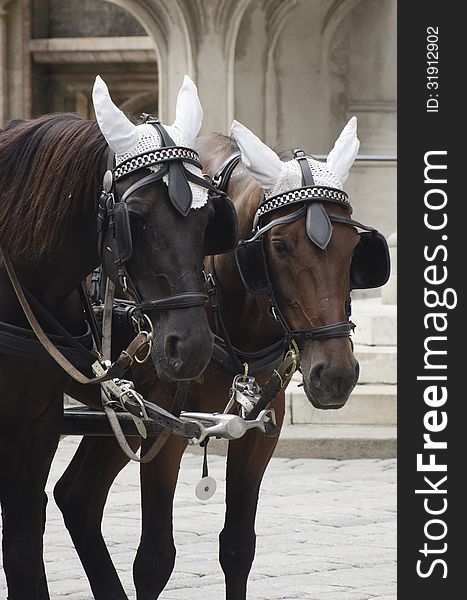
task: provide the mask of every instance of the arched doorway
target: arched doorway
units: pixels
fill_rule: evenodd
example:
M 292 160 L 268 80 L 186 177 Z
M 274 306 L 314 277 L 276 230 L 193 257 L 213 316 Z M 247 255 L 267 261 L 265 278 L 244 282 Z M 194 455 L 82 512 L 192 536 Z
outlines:
M 73 1 L 64 3 L 59 0 L 31 0 L 31 39 L 30 44 L 32 63 L 32 114 L 36 115 L 48 112 L 76 112 L 87 118 L 93 117 L 91 97 L 92 84 L 96 75 L 100 74 L 109 86 L 114 100 L 124 110 L 136 116 L 143 112 L 158 113 L 158 64 L 153 42 L 136 18 L 121 7 L 109 2 L 96 2 L 92 0 Z

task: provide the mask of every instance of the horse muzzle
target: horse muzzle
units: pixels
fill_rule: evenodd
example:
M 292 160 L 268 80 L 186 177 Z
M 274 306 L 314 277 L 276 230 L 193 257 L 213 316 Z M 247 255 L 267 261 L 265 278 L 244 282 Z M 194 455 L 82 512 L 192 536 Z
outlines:
M 204 307 L 193 307 L 188 309 L 167 311 L 160 319 L 156 326 L 156 335 L 153 345 L 152 356 L 159 378 L 164 381 L 190 380 L 200 376 L 207 366 L 211 358 L 214 338 L 208 323 Z
M 320 409 L 337 409 L 343 407 L 346 403 L 358 380 L 359 372 L 359 362 L 352 356 L 344 365 L 332 365 L 324 360 L 316 361 L 309 370 L 303 377 L 305 393 L 313 406 Z

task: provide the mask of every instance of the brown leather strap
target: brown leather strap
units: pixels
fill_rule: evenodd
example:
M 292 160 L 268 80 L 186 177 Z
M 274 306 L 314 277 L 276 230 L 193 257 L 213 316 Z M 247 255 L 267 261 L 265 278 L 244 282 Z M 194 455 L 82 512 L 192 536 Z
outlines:
M 146 453 L 140 457 L 132 450 L 124 434 L 117 415 L 112 406 L 108 404 L 108 399 L 103 389 L 101 389 L 101 396 L 103 408 L 115 437 L 123 453 L 131 460 L 143 464 L 150 462 L 158 454 L 165 444 L 170 435 L 170 431 L 166 429 L 162 430 L 154 442 Z M 104 360 L 110 360 L 111 351 L 113 303 L 114 299 L 115 286 L 111 280 L 107 278 L 105 293 L 102 323 L 102 350 Z M 189 385 L 178 384 L 176 394 L 174 400 L 173 409 L 181 408 L 185 401 L 188 391 Z
M 262 410 L 266 409 L 269 405 L 276 397 L 288 384 L 294 373 L 299 367 L 299 357 L 298 348 L 293 348 L 286 355 L 280 366 L 273 373 L 270 379 L 262 386 L 259 400 L 246 418 L 248 420 L 255 419 Z
M 83 374 L 71 364 L 68 360 L 54 345 L 50 340 L 38 322 L 26 298 L 23 290 L 15 272 L 8 253 L 0 247 L 0 256 L 3 260 L 8 275 L 18 300 L 31 327 L 36 336 L 44 348 L 60 367 L 74 380 L 84 385 L 91 384 L 96 384 L 107 380 L 112 377 L 106 374 L 93 378 L 89 378 Z M 127 369 L 133 361 L 134 357 L 148 342 L 147 336 L 144 332 L 140 332 L 132 341 L 126 350 L 121 353 L 115 364 L 122 370 Z
M 170 435 L 169 430 L 163 430 L 156 439 L 148 451 L 144 456 L 140 457 L 132 450 L 126 439 L 115 411 L 108 405 L 104 406 L 104 410 L 116 439 L 121 449 L 130 460 L 144 464 L 151 461 L 157 455 L 164 445 Z
M 130 460 L 143 464 L 147 463 L 154 459 L 164 446 L 170 435 L 170 431 L 166 429 L 162 430 L 147 452 L 141 458 L 136 454 L 129 445 L 126 439 L 117 416 L 114 410 L 111 406 L 105 404 L 106 400 L 104 393 L 102 392 L 103 398 L 104 410 L 116 439 L 121 449 Z M 186 399 L 189 388 L 189 382 L 181 382 L 177 384 L 177 389 L 173 403 L 172 412 L 179 413 Z

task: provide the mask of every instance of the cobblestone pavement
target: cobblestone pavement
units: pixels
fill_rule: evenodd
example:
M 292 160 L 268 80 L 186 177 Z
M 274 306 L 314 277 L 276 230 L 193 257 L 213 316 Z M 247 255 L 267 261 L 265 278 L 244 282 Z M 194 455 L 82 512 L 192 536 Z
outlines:
M 257 550 L 249 585 L 248 600 L 396 600 L 396 464 L 394 460 L 351 460 L 343 461 L 300 459 L 292 460 L 272 459 L 263 483 L 257 518 Z M 223 575 L 217 559 L 218 549 L 217 536 L 222 527 L 224 506 L 224 457 L 210 456 L 210 473 L 218 482 L 217 492 L 209 501 L 202 503 L 194 497 L 194 487 L 201 474 L 201 456 L 186 454 L 182 466 L 175 504 L 175 539 L 178 552 L 174 573 L 160 599 L 167 600 L 190 600 L 201 596 L 207 600 L 221 600 L 224 596 Z M 63 471 L 77 446 L 77 438 L 66 438 L 60 445 L 47 488 L 49 495 L 48 517 L 45 538 L 45 558 L 51 599 L 88 600 L 92 597 L 85 575 L 51 495 L 54 483 Z M 140 528 L 138 466 L 132 463 L 121 473 L 110 493 L 104 521 L 104 533 L 114 561 L 130 599 L 135 599 L 131 570 Z M 0 597 L 6 597 L 4 574 L 0 568 Z

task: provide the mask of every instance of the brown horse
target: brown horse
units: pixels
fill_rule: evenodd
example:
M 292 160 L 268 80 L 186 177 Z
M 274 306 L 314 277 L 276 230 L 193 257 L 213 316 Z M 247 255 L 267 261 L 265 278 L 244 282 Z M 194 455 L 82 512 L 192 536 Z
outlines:
M 265 251 L 268 269 L 278 306 L 291 329 L 318 328 L 337 322 L 346 322 L 352 257 L 359 240 L 356 228 L 336 222 L 326 251 L 310 242 L 302 217 L 291 223 L 278 225 L 268 232 L 265 241 Z M 115 477 L 127 462 L 113 438 L 84 438 L 70 465 L 56 486 L 54 494 L 89 579 L 95 598 L 99 600 L 122 600 L 127 598 L 114 568 L 101 533 L 101 520 L 108 492 Z M 224 527 L 220 535 L 220 560 L 225 576 L 227 600 L 245 600 L 247 580 L 255 552 L 255 536 L 254 525 L 260 484 L 277 442 L 277 437 L 267 437 L 257 430 L 251 430 L 242 438 L 229 443 L 227 463 L 226 512 Z M 172 435 L 154 461 L 141 466 L 142 535 L 134 565 L 134 577 L 138 600 L 153 600 L 161 594 L 173 570 L 175 557 L 172 520 L 173 500 L 181 458 L 186 447 L 185 441 Z M 234 254 L 225 254 L 214 258 L 219 303 L 227 331 L 234 346 L 245 352 L 256 352 L 284 338 L 284 330 L 268 311 L 268 299 L 264 294 L 252 295 L 243 285 Z M 343 406 L 356 383 L 358 376 L 358 364 L 353 354 L 351 342 L 347 334 L 327 339 L 311 339 L 300 344 L 301 368 L 307 396 L 314 405 L 323 409 Z M 190 411 L 224 411 L 232 381 L 232 373 L 225 373 L 211 363 L 203 374 L 203 382 L 192 384 L 186 407 Z M 241 163 L 233 173 L 228 185 L 228 193 L 236 206 L 242 238 L 250 238 L 254 219 L 264 192 Z M 205 173 L 214 174 L 239 147 L 233 140 L 216 133 L 197 141 Z M 154 372 L 144 366 L 134 369 L 133 376 L 139 390 L 149 399 L 167 407 L 173 391 L 170 386 L 160 381 Z M 272 403 L 280 429 L 284 416 L 284 395 L 283 390 Z M 348 211 L 340 206 L 333 206 L 332 211 L 337 217 L 348 218 Z M 291 207 L 279 209 L 275 216 L 290 215 Z M 264 383 L 272 372 L 265 372 L 257 379 Z M 130 444 L 136 449 L 139 439 L 129 438 Z M 208 260 L 206 270 L 212 267 Z
M 8 253 L 23 287 L 77 340 L 91 342 L 77 288 L 82 280 L 99 264 L 97 207 L 103 178 L 109 163 L 109 139 L 121 133 L 118 119 L 127 119 L 120 113 L 111 119 L 111 127 L 68 114 L 46 116 L 30 121 L 17 121 L 0 131 L 0 245 L 4 254 Z M 43 350 L 34 338 L 0 259 L 0 497 L 3 521 L 3 560 L 10 600 L 44 600 L 49 598 L 42 557 L 45 501 L 44 488 L 52 459 L 58 444 L 62 418 L 63 394 L 69 378 Z M 210 199 L 203 208 L 182 214 L 175 204 L 190 206 L 191 199 L 180 194 L 174 198 L 169 169 L 169 187 L 159 178 L 126 195 L 126 207 L 133 254 L 125 260 L 124 271 L 131 279 L 132 287 L 143 301 L 189 292 L 202 297 L 205 230 L 215 210 Z M 212 338 L 202 301 L 188 308 L 148 312 L 155 332 L 152 352 L 159 378 L 172 381 L 197 377 L 204 369 L 212 352 Z M 114 262 L 118 253 L 111 229 L 104 222 L 102 246 L 104 263 L 119 285 Z M 131 169 L 115 184 L 114 197 L 116 202 L 147 175 L 147 169 Z M 58 333 L 42 315 L 37 317 L 48 334 Z M 79 367 L 91 377 L 89 357 L 86 353 Z M 120 123 L 127 133 L 140 135 L 128 120 Z M 24 352 L 33 344 L 37 357 Z M 58 336 L 63 353 L 68 343 Z M 122 152 L 122 145 L 117 149 L 110 144 L 112 151 Z

